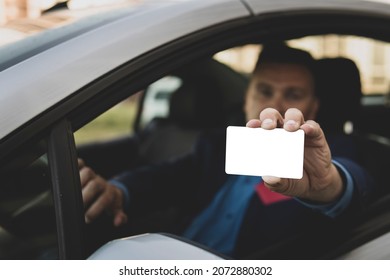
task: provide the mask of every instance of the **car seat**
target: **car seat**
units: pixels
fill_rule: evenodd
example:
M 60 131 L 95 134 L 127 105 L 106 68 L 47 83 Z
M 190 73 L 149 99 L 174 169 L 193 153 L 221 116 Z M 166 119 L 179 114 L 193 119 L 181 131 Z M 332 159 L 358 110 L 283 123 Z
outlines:
M 352 124 L 358 121 L 359 113 L 361 108 L 360 104 L 362 95 L 360 75 L 359 71 L 355 63 L 350 59 L 341 57 L 335 58 L 325 58 L 317 61 L 317 72 L 316 89 L 320 104 L 317 120 L 326 134 L 344 134 L 349 131 L 345 130 L 346 123 Z
M 390 163 L 390 140 L 384 137 L 376 135 L 366 130 L 360 125 L 362 121 L 362 112 L 361 99 L 362 95 L 360 77 L 358 68 L 352 60 L 339 57 L 322 59 L 318 61 L 317 91 L 320 102 L 320 109 L 317 120 L 329 138 L 335 135 L 345 134 L 344 126 L 347 121 L 353 123 L 353 133 L 349 136 L 355 138 L 357 159 L 375 179 L 376 188 L 373 201 L 387 193 L 386 198 L 376 202 L 375 209 L 380 205 L 387 205 L 390 200 L 390 189 L 386 186 L 388 185 L 387 170 Z
M 244 93 L 246 89 L 248 81 L 246 77 L 236 72 L 229 67 L 211 58 L 207 58 L 196 62 L 176 70 L 172 75 L 180 78 L 182 82 L 181 86 L 171 95 L 169 109 L 169 114 L 167 118 L 155 118 L 139 133 L 140 141 L 139 152 L 141 160 L 145 163 L 152 163 L 157 162 L 188 153 L 191 149 L 197 138 L 200 133 L 206 130 L 220 128 L 225 128 L 229 125 L 244 125 L 244 118 L 242 110 Z

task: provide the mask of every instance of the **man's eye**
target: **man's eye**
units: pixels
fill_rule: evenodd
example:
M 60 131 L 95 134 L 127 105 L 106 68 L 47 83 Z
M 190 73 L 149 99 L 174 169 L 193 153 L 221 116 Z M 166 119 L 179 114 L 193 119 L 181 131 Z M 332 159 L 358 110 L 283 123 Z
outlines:
M 296 102 L 294 101 L 299 101 L 305 98 L 305 92 L 299 89 L 289 89 L 285 92 L 284 97 L 284 99 L 287 101 Z
M 262 85 L 257 85 L 256 90 L 257 95 L 262 97 L 271 98 L 273 94 L 272 89 L 269 87 Z

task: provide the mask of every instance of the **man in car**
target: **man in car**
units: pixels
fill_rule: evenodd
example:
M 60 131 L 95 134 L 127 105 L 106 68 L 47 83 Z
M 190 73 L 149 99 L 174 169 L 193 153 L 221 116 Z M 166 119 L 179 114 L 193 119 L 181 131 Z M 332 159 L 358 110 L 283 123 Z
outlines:
M 315 60 L 306 52 L 288 47 L 282 44 L 265 47 L 258 60 L 246 94 L 244 109 L 247 121 L 246 127 L 270 129 L 279 127 L 289 131 L 303 130 L 305 134 L 304 161 L 304 176 L 299 180 L 270 177 L 241 176 L 227 175 L 224 170 L 225 164 L 225 132 L 214 132 L 200 137 L 193 154 L 155 166 L 146 167 L 119 175 L 111 181 L 107 181 L 95 173 L 80 160 L 80 174 L 84 202 L 87 207 L 85 218 L 88 224 L 106 211 L 113 215 L 113 222 L 116 227 L 127 222 L 128 213 L 146 213 L 173 206 L 180 210 L 180 217 L 176 227 L 172 232 L 198 242 L 230 256 L 241 258 L 281 240 L 295 236 L 307 230 L 326 224 L 353 217 L 364 203 L 371 188 L 369 177 L 361 167 L 345 155 L 332 155 L 323 131 L 318 123 L 314 121 L 320 103 L 315 94 Z

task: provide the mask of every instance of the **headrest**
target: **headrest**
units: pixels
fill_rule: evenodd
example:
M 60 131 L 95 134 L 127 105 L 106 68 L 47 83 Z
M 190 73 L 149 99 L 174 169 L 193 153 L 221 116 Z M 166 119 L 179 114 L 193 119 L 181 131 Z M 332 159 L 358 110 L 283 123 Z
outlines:
M 320 102 L 319 111 L 317 116 L 317 120 L 320 124 L 324 131 L 334 133 L 343 133 L 345 123 L 349 121 L 353 123 L 358 118 L 360 110 L 360 101 L 362 96 L 360 74 L 356 64 L 350 59 L 342 57 L 338 57 L 336 58 L 326 58 L 318 60 L 317 64 L 316 87 L 316 92 Z
M 223 64 L 215 60 L 208 58 L 182 68 L 172 74 L 182 79 L 183 83 L 172 95 L 170 102 L 170 109 L 169 118 L 178 124 L 196 128 L 219 127 L 225 126 L 228 124 L 236 124 L 231 120 L 241 118 L 243 100 L 247 82 L 246 78 L 235 72 L 230 68 Z
M 223 123 L 223 117 L 222 113 L 223 109 L 223 105 L 221 101 L 222 97 L 217 88 L 211 83 L 204 80 L 199 80 L 198 83 L 185 83 L 173 93 L 170 102 L 170 111 L 169 118 L 180 125 L 197 128 L 200 127 L 215 127 Z M 220 115 L 216 112 L 221 112 Z

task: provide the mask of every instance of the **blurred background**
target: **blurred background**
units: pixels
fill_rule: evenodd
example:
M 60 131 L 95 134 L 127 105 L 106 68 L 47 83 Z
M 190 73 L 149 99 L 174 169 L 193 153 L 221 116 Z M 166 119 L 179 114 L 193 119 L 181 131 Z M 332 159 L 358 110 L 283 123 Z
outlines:
M 7 43 L 24 38 L 24 37 L 44 30 L 61 26 L 80 18 L 85 17 L 91 14 L 107 11 L 122 5 L 128 5 L 132 3 L 135 4 L 142 1 L 134 0 L 70 0 L 66 1 L 50 0 L 0 0 L 0 46 Z

